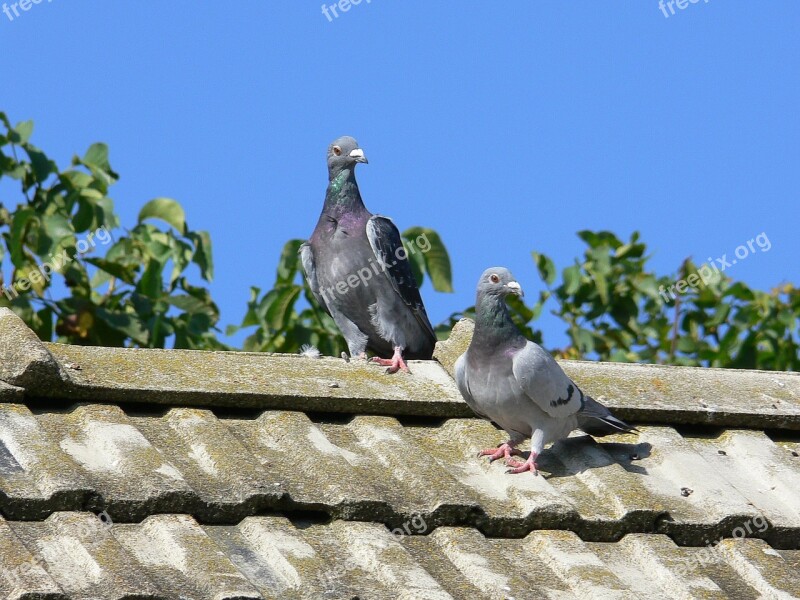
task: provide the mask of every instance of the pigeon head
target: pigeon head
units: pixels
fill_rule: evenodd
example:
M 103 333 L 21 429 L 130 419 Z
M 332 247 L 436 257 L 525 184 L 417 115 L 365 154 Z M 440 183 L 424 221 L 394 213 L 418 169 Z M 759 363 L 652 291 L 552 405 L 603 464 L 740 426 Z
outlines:
M 343 136 L 331 143 L 328 149 L 327 160 L 329 172 L 331 179 L 343 170 L 348 168 L 353 169 L 356 163 L 369 163 L 363 151 L 358 145 L 357 141 L 353 138 L 348 136 Z
M 519 296 L 523 296 L 523 291 L 520 285 L 515 279 L 513 275 L 507 268 L 501 267 L 493 267 L 484 271 L 480 278 L 478 285 L 478 295 L 486 295 L 503 298 L 511 294 Z

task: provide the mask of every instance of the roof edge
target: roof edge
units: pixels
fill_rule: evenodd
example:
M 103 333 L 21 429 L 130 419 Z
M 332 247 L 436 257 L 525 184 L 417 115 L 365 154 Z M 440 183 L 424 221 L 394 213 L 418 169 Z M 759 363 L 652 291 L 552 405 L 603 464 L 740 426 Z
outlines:
M 297 355 L 233 352 L 90 347 L 41 342 L 19 317 L 7 309 L 0 309 L 0 380 L 18 389 L 0 389 L 0 401 L 20 401 L 20 387 L 26 397 L 73 402 L 104 402 L 215 408 L 267 409 L 440 418 L 474 417 L 461 397 L 452 378 L 452 366 L 471 341 L 473 323 L 464 318 L 454 328 L 449 339 L 436 344 L 435 361 L 410 361 L 412 374 L 386 375 L 380 367 L 356 359 L 349 363 L 337 358 L 310 359 Z M 619 417 L 638 423 L 800 430 L 800 376 L 795 373 L 580 361 L 558 361 L 583 391 L 610 407 Z

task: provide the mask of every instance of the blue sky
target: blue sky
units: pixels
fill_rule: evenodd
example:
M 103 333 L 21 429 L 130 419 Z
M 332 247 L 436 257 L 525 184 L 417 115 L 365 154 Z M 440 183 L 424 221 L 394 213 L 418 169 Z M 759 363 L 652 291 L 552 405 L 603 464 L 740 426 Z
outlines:
M 317 221 L 327 181 L 324 153 L 331 139 L 344 134 L 356 136 L 371 161 L 357 172 L 367 208 L 392 217 L 401 230 L 417 224 L 439 231 L 452 256 L 456 294 L 438 294 L 427 285 L 422 292 L 433 322 L 473 303 L 476 278 L 486 266 L 510 266 L 532 299 L 540 288 L 530 250 L 544 252 L 562 269 L 583 251 L 578 229 L 609 229 L 625 237 L 638 229 L 653 256 L 651 266 L 659 273 L 674 272 L 684 258 L 721 257 L 764 231 L 772 246 L 733 265 L 727 274 L 764 290 L 783 281 L 798 281 L 800 194 L 800 2 L 699 1 L 665 18 L 656 0 L 629 2 L 519 2 L 495 3 L 365 0 L 329 21 L 317 1 L 211 3 L 182 1 L 138 3 L 43 1 L 11 20 L 0 12 L 0 107 L 14 121 L 35 120 L 34 142 L 62 164 L 97 140 L 110 144 L 112 165 L 123 177 L 110 191 L 124 224 L 133 225 L 140 206 L 155 196 L 170 196 L 184 204 L 191 228 L 211 231 L 217 275 L 210 288 L 222 311 L 222 326 L 240 322 L 251 285 L 271 286 L 280 248 L 287 239 L 308 237 Z M 548 346 L 562 344 L 564 324 L 548 314 L 539 320 Z

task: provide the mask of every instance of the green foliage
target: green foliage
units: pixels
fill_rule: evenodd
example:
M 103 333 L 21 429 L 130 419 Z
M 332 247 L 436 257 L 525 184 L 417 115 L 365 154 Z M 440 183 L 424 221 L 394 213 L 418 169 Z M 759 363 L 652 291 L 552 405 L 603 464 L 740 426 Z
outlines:
M 295 239 L 286 242 L 280 256 L 275 280 L 272 289 L 261 295 L 260 288 L 252 287 L 246 315 L 240 325 L 227 328 L 229 335 L 241 329 L 256 326 L 255 330 L 244 342 L 244 350 L 292 353 L 298 352 L 305 345 L 314 345 L 325 355 L 338 356 L 349 349 L 333 320 L 317 302 L 302 274 L 302 270 L 298 250 L 303 241 Z M 432 230 L 414 226 L 401 234 L 408 258 L 418 284 L 421 286 L 427 273 L 435 289 L 442 291 L 452 291 L 450 260 L 447 251 L 438 234 Z M 301 298 L 305 300 L 305 307 L 297 304 Z
M 43 340 L 92 345 L 162 347 L 172 335 L 177 348 L 222 348 L 213 333 L 220 314 L 207 289 L 189 283 L 185 271 L 194 262 L 203 280 L 210 281 L 214 272 L 209 234 L 188 229 L 183 208 L 174 199 L 154 198 L 142 208 L 135 228 L 114 235 L 120 224 L 107 190 L 119 178 L 110 165 L 106 145 L 94 143 L 82 157 L 74 156 L 68 169 L 62 170 L 29 140 L 34 126 L 30 120 L 13 127 L 4 113 L 0 115 L 0 180 L 7 177 L 20 183 L 23 200 L 14 210 L 0 202 L 0 266 L 5 256 L 12 267 L 10 279 L 0 270 L 0 305 L 12 307 Z M 61 279 L 67 295 L 55 301 L 51 296 L 53 284 Z M 169 226 L 163 230 L 150 221 L 159 220 Z
M 211 238 L 207 232 L 190 230 L 181 204 L 169 198 L 156 198 L 143 205 L 134 228 L 122 231 L 108 189 L 119 178 L 110 165 L 106 145 L 94 143 L 82 157 L 75 156 L 64 171 L 30 142 L 33 126 L 31 120 L 12 126 L 4 113 L 0 113 L 0 183 L 13 182 L 21 187 L 21 201 L 14 206 L 0 202 L 0 306 L 10 306 L 44 340 L 90 345 L 164 347 L 170 339 L 177 348 L 213 349 L 226 348 L 214 335 L 220 314 L 207 288 L 189 282 L 187 271 L 193 264 L 204 282 L 213 277 Z M 554 353 L 562 357 L 720 367 L 797 371 L 800 367 L 800 290 L 788 283 L 766 293 L 722 276 L 701 282 L 700 274 L 712 272 L 707 265 L 696 266 L 687 258 L 675 274 L 660 276 L 647 269 L 646 248 L 635 231 L 626 243 L 609 231 L 582 231 L 577 234 L 587 245 L 582 257 L 559 273 L 551 258 L 533 251 L 532 260 L 545 286 L 530 307 L 517 297 L 509 299 L 513 319 L 528 337 L 542 344 L 542 333 L 533 326 L 548 301 L 556 304 L 553 314 L 565 321 L 569 346 Z M 229 334 L 243 328 L 256 328 L 244 342 L 245 351 L 297 352 L 305 343 L 318 347 L 323 354 L 335 356 L 348 349 L 330 316 L 319 306 L 302 277 L 298 253 L 301 240 L 291 240 L 283 247 L 273 287 L 265 293 L 253 286 L 242 325 L 229 328 Z M 414 276 L 420 286 L 427 275 L 436 291 L 452 292 L 450 257 L 437 232 L 415 226 L 403 232 L 403 240 Z M 474 306 L 454 314 L 435 329 L 442 340 L 460 316 L 474 316 Z M 667 291 L 680 281 L 688 281 L 673 298 Z
M 712 272 L 708 266 L 697 267 L 687 259 L 675 275 L 659 276 L 647 269 L 646 248 L 635 231 L 625 244 L 609 231 L 582 231 L 577 234 L 588 245 L 582 258 L 562 270 L 560 283 L 554 287 L 559 274 L 551 258 L 537 252 L 531 254 L 540 278 L 546 287 L 531 308 L 515 297 L 509 297 L 512 318 L 528 338 L 541 343 L 541 331 L 531 325 L 540 315 L 545 302 L 552 298 L 557 307 L 551 312 L 566 323 L 569 343 L 566 348 L 552 350 L 555 355 L 564 358 L 627 362 L 642 362 L 696 366 L 798 371 L 800 367 L 800 290 L 789 283 L 768 292 L 759 291 L 721 275 L 703 282 L 699 274 Z M 474 317 L 474 306 L 453 315 L 436 329 L 442 336 L 446 335 L 461 316 Z M 683 285 L 684 294 L 670 295 L 668 289 L 682 279 L 692 285 Z
M 628 243 L 623 244 L 612 232 L 581 231 L 577 234 L 588 246 L 583 259 L 562 270 L 562 283 L 552 291 L 559 308 L 554 313 L 568 323 L 567 333 L 572 345 L 560 354 L 576 358 L 596 355 L 605 360 L 659 362 L 659 350 L 669 339 L 670 322 L 658 293 L 658 286 L 670 280 L 646 271 L 645 245 L 639 242 L 639 234 L 635 232 Z M 540 266 L 539 275 L 550 285 L 555 279 L 555 269 L 548 270 L 548 282 Z
M 588 246 L 581 261 L 563 269 L 560 285 L 550 291 L 558 306 L 554 313 L 566 322 L 570 345 L 556 354 L 571 358 L 596 358 L 603 360 L 773 370 L 796 370 L 800 369 L 798 325 L 800 317 L 800 291 L 789 283 L 769 292 L 754 290 L 721 274 L 704 282 L 698 273 L 713 273 L 708 266 L 696 267 L 688 258 L 674 276 L 658 276 L 646 269 L 646 248 L 635 231 L 626 244 L 610 232 L 581 231 L 577 234 Z M 540 277 L 550 287 L 555 280 L 552 262 L 542 255 L 534 254 Z M 669 294 L 669 288 L 682 280 L 691 284 L 681 286 L 685 293 Z

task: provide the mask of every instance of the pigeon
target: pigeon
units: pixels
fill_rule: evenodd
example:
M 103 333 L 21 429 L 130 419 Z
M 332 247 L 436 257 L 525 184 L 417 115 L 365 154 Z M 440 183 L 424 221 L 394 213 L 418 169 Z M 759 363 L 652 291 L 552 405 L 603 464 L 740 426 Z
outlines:
M 321 214 L 310 239 L 299 248 L 302 267 L 311 291 L 317 301 L 334 320 L 345 339 L 351 356 L 366 358 L 366 348 L 377 354 L 373 361 L 388 367 L 387 372 L 409 371 L 404 359 L 431 359 L 436 337 L 427 315 L 397 227 L 388 217 L 370 214 L 363 203 L 355 177 L 355 165 L 369 162 L 354 138 L 345 135 L 329 145 L 327 156 L 329 182 Z
M 508 433 L 510 439 L 496 448 L 482 450 L 478 456 L 490 456 L 490 463 L 503 457 L 510 468 L 507 472 L 516 474 L 528 471 L 538 475 L 536 459 L 546 445 L 565 437 L 577 427 L 594 436 L 636 431 L 633 427 L 612 415 L 608 408 L 583 393 L 545 349 L 524 336 L 512 321 L 504 298 L 510 294 L 523 296 L 522 288 L 507 268 L 494 267 L 485 270 L 478 281 L 474 333 L 467 351 L 455 363 L 455 377 L 457 385 L 466 402 L 478 416 L 496 423 Z M 531 437 L 531 453 L 524 463 L 510 457 L 521 454 L 517 447 L 524 439 Z

